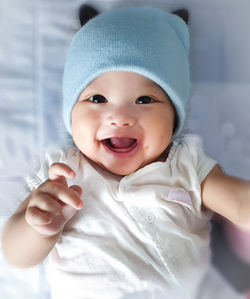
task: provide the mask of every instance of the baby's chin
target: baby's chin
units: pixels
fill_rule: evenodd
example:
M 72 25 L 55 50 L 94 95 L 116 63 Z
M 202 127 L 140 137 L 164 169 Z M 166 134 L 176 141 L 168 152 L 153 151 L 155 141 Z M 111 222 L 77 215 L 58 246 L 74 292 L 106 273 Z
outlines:
M 144 166 L 146 165 L 141 164 L 129 163 L 129 162 L 122 164 L 124 163 L 112 164 L 102 163 L 98 161 L 95 161 L 91 160 L 96 164 L 103 169 L 108 172 L 118 176 L 125 176 L 129 175 L 133 173 Z
M 96 156 L 88 157 L 90 160 L 103 169 L 108 172 L 118 176 L 125 176 L 129 175 L 146 166 L 154 162 L 162 162 L 166 160 L 167 155 L 165 155 L 165 150 L 164 152 L 160 154 L 160 156 L 144 158 L 143 160 L 141 156 L 139 157 L 141 158 L 136 157 L 128 159 L 97 159 Z
M 123 167 L 125 168 L 121 167 L 110 167 L 102 165 L 98 165 L 102 168 L 110 173 L 115 174 L 113 175 L 124 176 L 129 175 L 133 173 L 142 167 Z
M 107 171 L 115 175 L 121 176 L 125 176 L 129 175 L 146 166 L 154 162 L 165 162 L 166 160 L 166 158 L 163 154 L 156 159 L 151 160 L 153 161 L 142 163 L 142 164 L 138 166 L 134 166 L 116 167 L 106 167 L 102 165 L 98 165 L 100 166 Z
M 100 167 L 112 174 L 120 176 L 126 176 L 131 174 L 144 167 L 153 162 L 159 161 L 157 160 L 159 159 L 154 159 L 151 161 L 145 161 L 138 163 L 131 163 L 127 162 L 123 164 L 125 165 L 120 164 L 118 165 L 105 165 L 97 163 Z

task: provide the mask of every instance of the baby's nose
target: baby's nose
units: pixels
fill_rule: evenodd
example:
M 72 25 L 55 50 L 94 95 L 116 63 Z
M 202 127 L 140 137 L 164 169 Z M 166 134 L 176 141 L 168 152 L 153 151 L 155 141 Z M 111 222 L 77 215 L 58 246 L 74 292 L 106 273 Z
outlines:
M 136 121 L 135 117 L 129 113 L 123 112 L 122 111 L 114 113 L 108 117 L 108 125 L 110 126 L 123 127 L 127 127 L 134 126 L 134 125 Z
M 111 121 L 110 124 L 112 126 L 122 127 L 129 126 L 133 126 L 133 122 L 130 120 L 125 121 L 124 119 L 124 121 L 120 120 L 114 120 L 116 121 Z

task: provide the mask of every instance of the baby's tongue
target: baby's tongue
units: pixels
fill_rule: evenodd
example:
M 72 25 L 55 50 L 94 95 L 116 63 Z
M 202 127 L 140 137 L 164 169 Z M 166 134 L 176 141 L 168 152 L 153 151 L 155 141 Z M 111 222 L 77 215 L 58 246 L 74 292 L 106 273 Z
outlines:
M 129 138 L 110 138 L 110 143 L 112 147 L 117 148 L 127 148 L 131 146 L 135 143 L 135 139 Z

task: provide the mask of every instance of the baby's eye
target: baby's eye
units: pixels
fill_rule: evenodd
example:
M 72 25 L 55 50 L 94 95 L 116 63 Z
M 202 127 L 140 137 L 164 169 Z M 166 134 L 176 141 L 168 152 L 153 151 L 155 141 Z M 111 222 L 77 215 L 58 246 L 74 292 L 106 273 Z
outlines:
M 91 102 L 96 103 L 103 103 L 107 102 L 106 98 L 103 96 L 98 94 L 98 95 L 91 96 L 89 99 Z
M 146 96 L 142 96 L 137 99 L 136 100 L 136 104 L 149 104 L 155 101 L 153 100 L 155 99 L 150 98 L 152 97 Z

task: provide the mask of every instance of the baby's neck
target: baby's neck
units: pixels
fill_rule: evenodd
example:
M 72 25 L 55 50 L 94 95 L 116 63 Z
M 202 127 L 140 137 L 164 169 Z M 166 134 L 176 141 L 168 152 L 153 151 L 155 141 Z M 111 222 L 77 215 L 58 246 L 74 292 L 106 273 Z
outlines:
M 154 161 L 156 162 L 165 162 L 167 159 L 173 143 L 171 142 L 161 155 Z
M 158 162 L 165 162 L 167 159 L 170 151 L 173 144 L 172 142 L 171 142 L 166 149 L 162 152 L 160 156 L 151 163 Z M 103 168 L 97 164 L 89 158 L 82 153 L 89 162 L 91 164 L 97 169 L 101 169 L 106 172 L 118 178 L 119 180 L 123 178 L 125 176 L 123 175 L 119 175 L 111 172 L 104 168 Z

